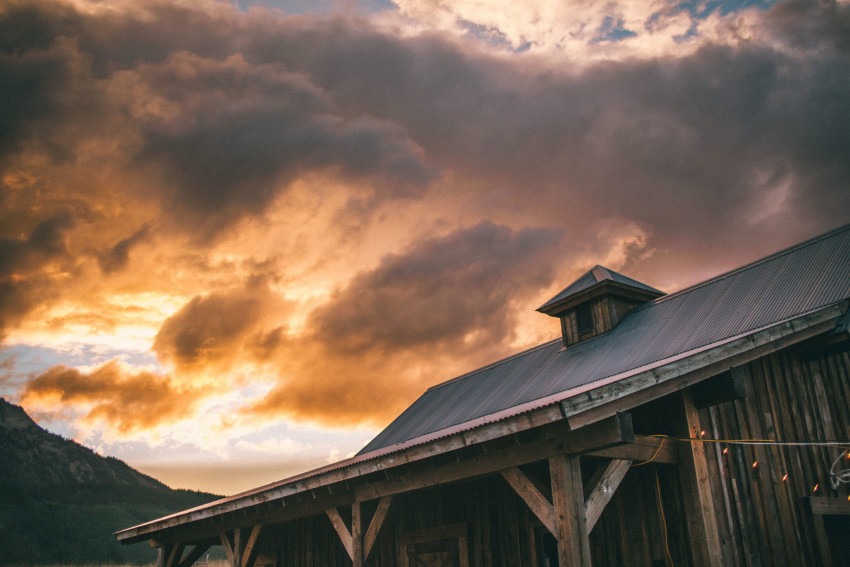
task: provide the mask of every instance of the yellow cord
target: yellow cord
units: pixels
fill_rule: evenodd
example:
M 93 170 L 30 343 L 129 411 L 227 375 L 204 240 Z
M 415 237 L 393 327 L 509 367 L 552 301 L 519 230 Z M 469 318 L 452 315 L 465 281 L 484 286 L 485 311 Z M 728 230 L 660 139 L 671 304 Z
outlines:
M 671 567 L 675 567 L 674 566 L 668 543 L 668 536 L 665 516 L 662 501 L 660 484 L 657 466 L 655 469 L 655 476 L 657 491 L 657 495 L 664 533 L 664 540 L 665 548 Z
M 639 463 L 631 465 L 634 467 L 645 465 L 652 462 L 656 457 L 659 453 L 664 443 L 664 436 L 658 435 L 653 436 L 662 437 L 661 442 L 655 452 L 649 460 Z

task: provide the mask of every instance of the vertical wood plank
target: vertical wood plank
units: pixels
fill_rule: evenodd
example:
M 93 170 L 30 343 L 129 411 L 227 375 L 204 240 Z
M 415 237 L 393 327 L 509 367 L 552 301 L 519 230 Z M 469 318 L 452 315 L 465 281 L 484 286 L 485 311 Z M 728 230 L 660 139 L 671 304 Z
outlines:
M 682 488 L 684 493 L 688 528 L 693 556 L 696 564 L 714 567 L 724 566 L 713 500 L 706 462 L 704 443 L 681 443 L 680 469 Z M 698 437 L 702 429 L 699 420 L 699 416 L 688 390 L 683 390 L 681 397 L 686 430 L 689 437 Z
M 460 567 L 469 567 L 468 541 L 466 536 L 458 538 L 458 543 L 459 561 Z
M 557 536 L 559 563 L 561 567 L 591 566 L 589 539 L 586 524 L 580 461 L 579 456 L 557 455 L 549 459 L 553 498 L 557 527 Z

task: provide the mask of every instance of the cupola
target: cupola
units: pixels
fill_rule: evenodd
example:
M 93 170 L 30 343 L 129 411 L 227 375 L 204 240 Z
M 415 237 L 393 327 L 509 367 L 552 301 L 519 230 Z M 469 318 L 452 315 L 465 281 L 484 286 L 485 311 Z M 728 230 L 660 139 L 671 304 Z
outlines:
M 564 346 L 566 347 L 613 329 L 630 309 L 664 295 L 665 293 L 599 265 L 597 265 L 536 310 L 540 312 L 560 319 Z

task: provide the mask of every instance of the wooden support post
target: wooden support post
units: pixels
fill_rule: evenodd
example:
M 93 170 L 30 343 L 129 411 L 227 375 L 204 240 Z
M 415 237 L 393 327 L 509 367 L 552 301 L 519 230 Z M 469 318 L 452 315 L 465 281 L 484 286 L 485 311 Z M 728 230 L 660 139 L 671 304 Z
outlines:
M 234 565 L 234 553 L 233 546 L 227 533 L 228 532 L 220 532 L 220 539 L 226 555 L 227 556 L 227 560 L 230 565 Z
M 326 513 L 338 535 L 344 548 L 353 562 L 354 556 L 353 540 L 352 536 L 336 508 L 331 508 L 326 510 Z
M 351 528 L 352 548 L 352 559 L 353 567 L 363 567 L 364 559 L 362 530 L 361 503 L 356 500 L 352 505 L 352 524 Z
M 680 443 L 680 478 L 683 492 L 687 525 L 694 562 L 697 566 L 721 567 L 724 565 L 715 509 L 712 496 L 704 444 L 698 442 Z M 698 412 L 693 403 L 689 390 L 682 390 L 682 405 L 687 437 L 698 438 L 702 429 L 700 424 Z
M 158 554 L 157 559 L 157 567 L 167 567 L 168 558 L 169 554 L 170 546 L 166 545 L 166 546 L 159 545 L 157 551 Z M 153 539 L 152 542 L 153 545 Z
M 256 545 L 259 534 L 262 528 L 262 524 L 258 524 L 253 527 L 248 540 L 242 553 L 241 562 L 241 567 L 253 567 L 253 564 L 256 558 Z
M 591 565 L 589 541 L 586 523 L 580 463 L 580 457 L 571 455 L 554 455 L 549 460 L 553 498 L 553 504 L 556 520 L 559 566 L 564 567 L 587 567 Z
M 605 507 L 611 499 L 622 481 L 631 465 L 631 461 L 614 459 L 610 462 L 598 483 L 596 483 L 585 503 L 586 522 L 587 532 L 589 533 L 593 530 Z
M 363 548 L 363 560 L 366 561 L 373 547 L 383 523 L 386 518 L 393 496 L 385 496 L 380 500 L 377 508 L 364 537 Z
M 204 543 L 195 545 L 192 551 L 184 558 L 179 562 L 179 567 L 190 567 L 211 547 L 211 543 Z
M 631 461 L 614 459 L 607 466 L 596 479 L 592 479 L 588 497 L 584 500 L 585 522 L 588 534 L 592 531 L 605 508 L 615 493 L 631 465 Z M 501 476 L 506 480 L 548 531 L 557 537 L 558 533 L 556 514 L 553 504 L 548 501 L 521 470 L 516 467 L 500 471 Z
M 184 544 L 180 543 L 176 543 L 170 546 L 170 550 L 166 564 L 166 567 L 176 567 L 180 562 L 184 549 Z
M 241 560 L 243 552 L 244 546 L 244 542 L 242 536 L 242 529 L 237 527 L 234 531 L 233 553 L 234 553 L 232 564 L 233 567 L 241 567 Z

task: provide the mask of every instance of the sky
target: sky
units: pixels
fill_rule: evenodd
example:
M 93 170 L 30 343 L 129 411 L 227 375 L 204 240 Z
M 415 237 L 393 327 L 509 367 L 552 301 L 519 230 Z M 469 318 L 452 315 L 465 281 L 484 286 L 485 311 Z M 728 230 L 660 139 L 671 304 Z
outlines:
M 557 321 L 534 310 L 597 263 L 670 293 L 850 221 L 850 2 L 535 0 L 292 0 L 5 0 L 0 12 L 0 396 L 22 405 L 43 427 L 126 462 L 174 486 L 231 494 L 352 456 L 429 386 L 560 335 Z

